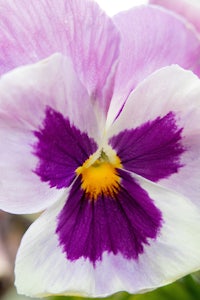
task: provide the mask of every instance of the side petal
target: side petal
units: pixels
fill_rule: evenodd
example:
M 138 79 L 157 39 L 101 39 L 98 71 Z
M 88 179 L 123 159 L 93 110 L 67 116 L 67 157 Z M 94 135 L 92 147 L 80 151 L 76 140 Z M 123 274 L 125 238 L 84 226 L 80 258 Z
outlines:
M 46 161 L 46 169 L 52 167 L 50 158 L 55 160 L 58 164 L 58 157 L 55 157 L 55 147 L 59 147 L 54 145 L 56 133 L 54 129 L 54 136 L 48 137 L 52 134 L 44 134 L 51 142 L 48 149 L 44 148 L 44 143 L 41 143 L 36 156 L 35 153 L 35 146 L 38 142 L 35 132 L 41 130 L 45 117 L 47 106 L 56 111 L 63 119 L 67 118 L 70 124 L 71 128 L 79 128 L 89 137 L 97 137 L 99 133 L 96 120 L 91 102 L 87 93 L 78 80 L 69 61 L 60 55 L 55 55 L 49 59 L 34 65 L 20 68 L 7 74 L 0 79 L 0 137 L 1 141 L 0 148 L 1 156 L 0 167 L 1 171 L 0 180 L 0 207 L 5 210 L 15 213 L 30 213 L 43 210 L 57 200 L 63 193 L 63 191 L 52 188 L 35 173 L 40 158 L 41 159 L 41 146 L 49 160 Z M 73 145 L 65 144 L 65 150 L 66 146 L 70 152 L 74 151 Z M 59 139 L 63 141 L 63 132 Z M 48 127 L 47 131 L 51 131 L 52 127 Z M 69 141 L 69 133 L 65 140 Z M 68 156 L 65 156 L 65 163 Z M 82 104 L 84 108 L 81 111 Z
M 118 55 L 119 41 L 119 35 L 111 20 L 103 13 L 95 2 L 87 0 L 82 1 L 76 0 L 31 0 L 27 2 L 26 0 L 19 1 L 15 0 L 3 0 L 0 4 L 0 45 L 1 51 L 0 58 L 1 74 L 17 66 L 38 61 L 56 52 L 71 56 L 74 67 L 81 80 L 86 87 L 90 95 L 96 100 L 102 101 L 101 105 L 106 111 L 111 98 L 114 72 Z
M 162 69 L 149 76 L 146 80 L 141 83 L 128 99 L 120 115 L 108 132 L 108 135 L 115 140 L 119 135 L 123 136 L 124 140 L 120 139 L 119 145 L 115 143 L 114 147 L 121 149 L 123 158 L 129 160 L 127 163 L 127 168 L 132 165 L 136 169 L 129 169 L 132 171 L 154 181 L 158 180 L 161 185 L 170 188 L 183 195 L 189 198 L 199 206 L 199 193 L 200 183 L 199 179 L 200 161 L 200 128 L 199 124 L 200 114 L 200 103 L 199 99 L 200 89 L 200 81 L 192 72 L 183 70 L 177 66 L 170 66 Z M 156 120 L 165 120 L 167 115 L 166 123 L 161 126 L 151 127 Z M 169 117 L 172 112 L 174 121 Z M 127 148 L 132 144 L 128 154 Z M 127 132 L 131 133 L 127 140 Z M 150 171 L 149 175 L 145 173 Z
M 110 123 L 114 119 L 130 93 L 142 80 L 157 69 L 173 64 L 177 64 L 186 69 L 190 69 L 199 75 L 200 73 L 200 66 L 199 62 L 200 56 L 200 40 L 193 28 L 189 26 L 182 19 L 167 11 L 157 7 L 145 6 L 141 6 L 128 11 L 120 13 L 114 17 L 114 21 L 121 33 L 122 38 L 120 56 L 120 60 L 116 75 L 115 89 L 108 116 Z
M 65 254 L 59 244 L 58 237 L 56 233 L 57 223 L 57 217 L 65 204 L 64 199 L 54 206 L 49 209 L 35 222 L 30 227 L 23 238 L 17 256 L 15 272 L 16 278 L 15 283 L 19 293 L 40 297 L 52 294 L 78 295 L 98 297 L 108 295 L 120 291 L 127 291 L 131 293 L 139 293 L 148 291 L 169 283 L 193 271 L 197 270 L 200 266 L 200 234 L 199 230 L 200 220 L 200 215 L 196 207 L 185 198 L 181 197 L 177 194 L 142 179 L 134 177 L 142 188 L 146 190 L 156 206 L 162 213 L 163 223 L 158 236 L 154 239 L 148 241 L 138 258 L 129 258 L 119 253 L 114 254 L 105 251 L 101 260 L 97 261 L 95 266 L 89 259 L 80 258 L 71 260 L 67 259 Z M 102 220 L 94 219 L 91 225 L 99 227 Z M 82 224 L 83 231 L 87 220 L 85 219 Z M 90 245 L 88 242 L 87 247 L 97 246 L 96 244 Z M 105 221 L 109 221 L 104 214 Z M 139 227 L 145 225 L 137 223 Z M 73 243 L 73 234 L 70 239 Z M 93 238 L 98 240 L 99 235 Z M 130 184 L 129 189 L 134 189 Z M 115 239 L 115 235 L 111 238 Z
M 73 67 L 71 60 L 59 54 L 55 54 L 50 57 L 35 64 L 19 68 L 10 72 L 1 78 L 0 83 L 0 113 L 15 123 L 15 127 L 25 127 L 30 130 L 34 130 L 40 126 L 45 117 L 46 106 L 48 106 L 61 113 L 65 117 L 67 117 L 72 124 L 84 131 L 96 139 L 99 135 L 99 132 L 93 104 L 85 88 L 80 81 Z
M 153 4 L 165 7 L 165 8 L 175 12 L 183 17 L 185 17 L 189 22 L 195 26 L 198 32 L 200 32 L 200 21 L 199 17 L 200 13 L 200 4 L 198 0 L 175 0 L 177 1 L 169 0 L 152 0 L 148 1 L 152 4 Z

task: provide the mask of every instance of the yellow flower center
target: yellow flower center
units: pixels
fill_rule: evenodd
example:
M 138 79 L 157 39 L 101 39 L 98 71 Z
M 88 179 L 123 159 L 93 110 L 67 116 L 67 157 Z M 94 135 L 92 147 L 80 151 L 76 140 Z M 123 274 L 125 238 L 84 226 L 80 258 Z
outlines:
M 119 190 L 120 185 L 120 178 L 118 174 L 117 169 L 122 167 L 120 159 L 113 151 L 111 160 L 106 154 L 103 150 L 98 158 L 94 162 L 94 155 L 92 155 L 84 162 L 82 166 L 76 169 L 76 174 L 81 176 L 81 188 L 83 189 L 90 200 L 97 200 L 98 196 L 102 195 L 114 197 Z

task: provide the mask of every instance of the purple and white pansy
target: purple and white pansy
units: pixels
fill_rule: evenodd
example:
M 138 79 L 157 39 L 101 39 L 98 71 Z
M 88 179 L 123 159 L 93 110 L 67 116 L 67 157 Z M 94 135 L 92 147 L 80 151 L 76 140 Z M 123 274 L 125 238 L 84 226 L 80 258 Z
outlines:
M 4 46 L 0 60 L 2 74 L 10 70 L 0 78 L 0 169 L 0 208 L 13 213 L 32 213 L 45 210 L 24 235 L 16 259 L 16 285 L 19 293 L 39 297 L 56 294 L 104 296 L 123 290 L 133 293 L 145 292 L 169 283 L 200 268 L 200 216 L 199 203 L 200 181 L 200 80 L 194 73 L 181 68 L 188 68 L 200 75 L 199 57 L 200 42 L 193 29 L 188 28 L 182 20 L 161 9 L 149 6 L 138 7 L 109 19 L 94 2 L 75 0 L 53 0 L 25 1 L 0 1 L 1 28 L 0 41 Z M 32 62 L 36 63 L 11 70 L 12 68 Z M 167 66 L 175 63 L 180 65 Z

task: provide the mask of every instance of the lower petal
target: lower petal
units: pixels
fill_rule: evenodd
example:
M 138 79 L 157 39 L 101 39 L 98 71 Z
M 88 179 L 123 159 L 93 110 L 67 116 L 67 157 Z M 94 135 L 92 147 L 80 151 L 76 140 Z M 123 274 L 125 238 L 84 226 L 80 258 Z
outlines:
M 80 294 L 85 295 L 94 288 L 93 273 L 93 268 L 91 264 L 83 259 L 73 262 L 67 261 L 64 253 L 59 245 L 57 237 L 55 233 L 56 227 L 56 218 L 60 210 L 61 210 L 66 199 L 63 199 L 40 216 L 30 227 L 23 238 L 16 258 L 15 275 L 15 284 L 19 293 L 29 296 L 43 297 L 52 294 L 66 294 L 73 295 Z
M 62 210 L 65 204 L 65 199 L 47 211 L 29 228 L 22 241 L 17 257 L 15 273 L 18 292 L 31 296 L 46 296 L 50 294 L 59 294 L 93 296 L 93 297 L 104 296 L 123 290 L 132 293 L 139 293 L 147 291 L 169 283 L 187 274 L 199 269 L 200 265 L 200 216 L 196 208 L 186 199 L 178 195 L 138 177 L 134 179 L 142 188 L 146 190 L 158 209 L 162 212 L 163 222 L 158 235 L 156 239 L 150 239 L 137 259 L 125 257 L 122 253 L 112 253 L 107 251 L 103 253 L 101 260 L 97 261 L 95 266 L 89 259 L 81 257 L 75 260 L 67 259 L 65 254 L 59 244 L 58 235 L 55 234 L 58 222 L 57 217 Z M 99 223 L 98 218 L 93 221 Z

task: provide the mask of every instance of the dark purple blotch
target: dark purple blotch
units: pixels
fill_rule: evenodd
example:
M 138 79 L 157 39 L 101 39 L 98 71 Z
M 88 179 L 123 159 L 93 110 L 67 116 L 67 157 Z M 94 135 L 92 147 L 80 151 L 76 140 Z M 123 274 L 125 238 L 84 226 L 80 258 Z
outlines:
M 50 187 L 55 187 L 60 188 L 67 187 L 71 184 L 75 177 L 75 172 L 76 168 L 82 165 L 87 158 L 97 150 L 97 146 L 93 139 L 89 138 L 87 134 L 82 132 L 69 122 L 68 118 L 64 118 L 62 114 L 47 106 L 46 113 L 42 126 L 39 130 L 34 132 L 34 134 L 37 138 L 37 142 L 34 146 L 34 154 L 39 158 L 39 162 L 35 172 L 41 179 L 42 181 L 49 182 Z
M 154 120 L 149 121 L 134 129 L 129 130 L 125 130 L 110 139 L 109 143 L 116 151 L 121 160 L 124 169 L 131 171 L 155 182 L 163 178 L 166 178 L 177 172 L 182 165 L 180 162 L 181 155 L 185 150 L 181 142 L 182 140 L 182 128 L 179 128 L 176 124 L 176 115 L 172 112 L 170 112 L 163 117 L 159 117 Z
M 73 186 L 67 201 L 57 219 L 57 227 L 56 232 L 58 236 L 60 245 L 68 260 L 74 261 L 82 257 L 91 261 L 95 267 L 96 262 L 102 260 L 103 253 L 106 251 L 115 255 L 121 253 L 126 259 L 137 259 L 140 254 L 144 252 L 144 245 L 149 244 L 149 240 L 157 238 L 162 222 L 161 212 L 156 207 L 146 191 L 140 187 L 132 177 L 126 172 L 119 170 L 119 174 L 121 178 L 121 187 L 119 192 L 115 197 L 100 195 L 96 201 L 89 201 L 80 186 L 81 184 L 79 177 L 73 185 Z

